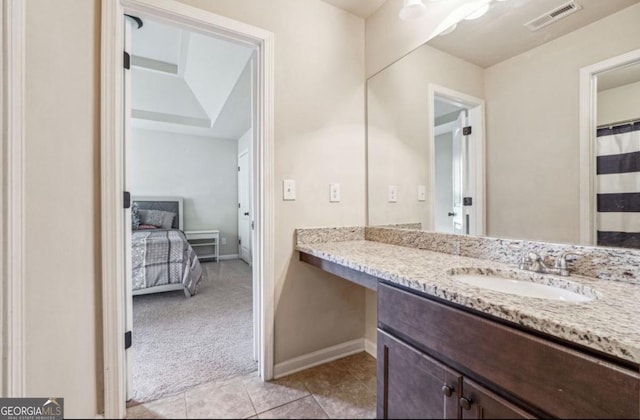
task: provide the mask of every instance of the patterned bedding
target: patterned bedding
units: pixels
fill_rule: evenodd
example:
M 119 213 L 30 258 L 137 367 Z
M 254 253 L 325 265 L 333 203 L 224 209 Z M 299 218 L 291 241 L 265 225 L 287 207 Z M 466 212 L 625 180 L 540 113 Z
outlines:
M 150 230 L 136 230 L 132 232 L 132 249 L 133 291 L 171 284 L 182 284 L 193 296 L 197 291 L 198 285 L 202 277 L 202 268 L 194 250 L 187 241 L 183 231 L 175 229 L 154 229 Z

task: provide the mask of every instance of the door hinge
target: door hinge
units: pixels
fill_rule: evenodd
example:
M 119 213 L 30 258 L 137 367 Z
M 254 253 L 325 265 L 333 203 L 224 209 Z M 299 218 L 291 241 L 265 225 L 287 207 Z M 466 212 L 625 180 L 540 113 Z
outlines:
M 130 69 L 130 55 L 125 51 L 124 50 L 123 65 L 126 70 Z
M 132 345 L 132 333 L 131 331 L 127 331 L 126 333 L 125 331 L 125 341 L 124 339 L 125 345 L 125 350 L 130 348 Z
M 238 166 L 238 172 L 242 171 L 241 170 L 240 166 Z
M 239 245 L 241 245 L 241 239 L 239 239 L 238 242 Z
M 472 126 L 465 126 L 467 127 L 463 127 L 463 135 L 466 136 L 471 135 L 472 133 Z
M 241 203 L 238 203 L 238 208 L 241 208 Z
M 464 197 L 463 200 L 463 206 L 472 206 L 473 204 L 472 197 Z
M 254 227 L 254 221 L 251 221 L 251 228 L 253 231 Z
M 136 22 L 138 26 L 138 28 L 136 29 L 140 29 L 143 25 L 143 21 L 139 17 L 127 14 L 125 14 L 125 16 L 130 18 Z
M 123 205 L 124 209 L 127 209 L 131 207 L 131 196 L 130 192 L 126 191 L 124 191 L 123 194 Z

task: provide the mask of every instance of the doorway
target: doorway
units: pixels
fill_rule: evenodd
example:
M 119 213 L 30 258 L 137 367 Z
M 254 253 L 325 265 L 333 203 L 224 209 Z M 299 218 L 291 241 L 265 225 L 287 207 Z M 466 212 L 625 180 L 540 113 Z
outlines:
M 470 228 L 469 215 L 465 213 L 463 204 L 465 188 L 468 184 L 468 179 L 464 179 L 468 174 L 468 136 L 463 134 L 464 127 L 468 126 L 468 110 L 457 105 L 436 97 L 435 104 L 434 138 L 435 192 L 435 230 L 442 233 L 461 234 L 468 234 Z
M 204 383 L 217 382 L 256 371 L 252 315 L 256 307 L 248 247 L 251 242 L 251 169 L 249 159 L 255 134 L 252 120 L 255 47 L 247 46 L 223 37 L 204 34 L 151 18 L 125 15 L 125 50 L 129 57 L 129 67 L 125 69 L 125 166 L 124 171 L 125 189 L 131 193 L 133 229 L 125 229 L 125 248 L 132 247 L 127 256 L 127 288 L 126 323 L 133 339 L 127 353 L 128 400 L 130 404 L 147 402 L 178 393 Z M 153 218 L 154 213 L 174 218 L 173 223 L 158 223 Z M 244 153 L 242 172 L 237 160 L 240 150 Z M 248 264 L 239 259 L 242 248 Z
M 485 188 L 484 149 L 484 101 L 437 85 L 430 85 L 430 115 L 429 119 L 430 133 L 431 176 L 432 230 L 441 233 L 481 236 L 485 234 L 485 205 L 484 192 Z
M 105 418 L 121 418 L 125 416 L 126 383 L 125 332 L 125 264 L 124 233 L 126 224 L 124 187 L 124 107 L 123 103 L 124 83 L 123 71 L 124 14 L 170 22 L 206 34 L 227 38 L 256 48 L 256 100 L 254 148 L 253 201 L 253 221 L 255 227 L 251 234 L 253 241 L 252 265 L 254 270 L 254 282 L 257 286 L 259 366 L 258 370 L 263 381 L 273 377 L 273 330 L 274 290 L 273 243 L 274 237 L 273 214 L 273 145 L 274 137 L 273 114 L 273 33 L 174 1 L 165 1 L 160 5 L 143 0 L 103 0 L 102 21 L 102 87 L 101 91 L 102 113 L 101 123 L 102 216 L 102 277 L 110 281 L 103 281 L 103 313 Z
M 580 69 L 580 243 L 584 245 L 599 245 L 634 248 L 640 247 L 640 226 L 634 216 L 638 210 L 636 201 L 638 169 L 625 163 L 638 152 L 638 133 L 640 129 L 637 98 L 633 91 L 638 89 L 639 77 L 640 50 L 635 50 Z

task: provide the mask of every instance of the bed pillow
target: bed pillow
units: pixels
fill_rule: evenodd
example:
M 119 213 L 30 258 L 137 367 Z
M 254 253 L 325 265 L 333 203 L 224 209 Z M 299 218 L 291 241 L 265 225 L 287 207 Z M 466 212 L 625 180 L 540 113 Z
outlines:
M 162 226 L 163 218 L 163 212 L 158 210 L 141 209 L 139 210 L 140 218 L 140 224 L 148 225 L 152 225 L 158 227 Z
M 156 227 L 168 229 L 172 228 L 173 221 L 177 213 L 163 211 L 159 210 L 155 210 L 139 209 L 140 219 L 140 224 L 148 225 L 152 225 Z
M 173 226 L 173 222 L 176 216 L 176 213 L 170 212 L 163 212 L 164 214 L 162 223 L 160 227 L 166 229 L 171 229 Z
M 158 229 L 158 227 L 151 225 L 139 224 L 138 226 L 138 230 Z
M 140 222 L 139 208 L 137 203 L 135 201 L 132 205 L 131 209 L 132 227 L 133 230 L 137 230 L 139 228 Z

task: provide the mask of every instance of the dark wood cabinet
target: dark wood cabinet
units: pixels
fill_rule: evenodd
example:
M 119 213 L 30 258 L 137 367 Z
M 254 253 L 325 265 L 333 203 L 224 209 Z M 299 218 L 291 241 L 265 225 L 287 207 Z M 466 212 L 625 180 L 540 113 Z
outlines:
M 381 282 L 378 287 L 378 418 L 527 418 L 546 417 L 569 418 L 640 418 L 640 374 L 638 366 L 629 367 L 606 360 L 593 353 L 578 350 L 430 298 L 426 296 Z
M 378 395 L 383 397 L 378 399 L 378 418 L 403 418 L 407 419 L 438 418 L 448 419 L 453 418 L 458 418 L 459 413 L 458 404 L 461 397 L 461 385 L 462 377 L 457 373 L 395 338 L 383 332 L 378 332 L 378 360 L 383 362 L 378 364 Z
M 518 407 L 478 384 L 467 378 L 464 378 L 462 392 L 463 396 L 460 400 L 461 414 L 460 418 L 465 419 L 527 419 L 536 418 L 534 415 Z
M 517 407 L 490 391 L 403 342 L 384 332 L 379 330 L 378 335 L 378 397 L 377 417 L 387 419 L 431 419 L 435 418 L 450 419 L 483 419 L 487 418 L 502 419 L 535 418 L 536 417 Z

